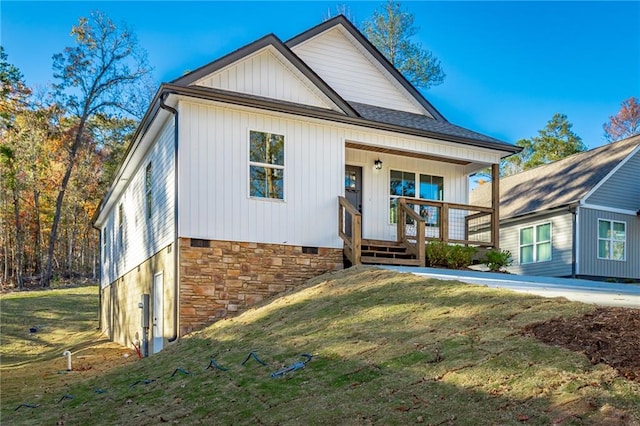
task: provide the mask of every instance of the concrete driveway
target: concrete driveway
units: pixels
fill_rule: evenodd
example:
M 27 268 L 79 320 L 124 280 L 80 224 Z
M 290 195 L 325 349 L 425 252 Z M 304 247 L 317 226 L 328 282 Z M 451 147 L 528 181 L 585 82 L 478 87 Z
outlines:
M 564 297 L 569 300 L 605 306 L 615 306 L 635 308 L 640 308 L 640 285 L 609 283 L 578 279 L 515 275 L 497 273 L 429 268 L 394 266 L 380 266 L 381 268 L 433 278 L 448 280 L 457 280 L 463 282 L 488 286 L 494 288 L 501 288 L 548 297 Z

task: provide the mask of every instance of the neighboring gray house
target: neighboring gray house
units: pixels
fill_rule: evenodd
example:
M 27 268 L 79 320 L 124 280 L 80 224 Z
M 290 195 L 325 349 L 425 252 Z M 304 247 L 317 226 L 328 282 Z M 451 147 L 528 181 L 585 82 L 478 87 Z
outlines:
M 564 277 L 573 276 L 604 279 L 611 278 L 640 280 L 640 135 L 567 157 L 559 161 L 504 178 L 500 179 L 500 248 L 511 251 L 514 262 L 509 269 L 511 273 Z M 483 205 L 490 201 L 490 185 L 480 185 L 470 196 L 470 204 Z

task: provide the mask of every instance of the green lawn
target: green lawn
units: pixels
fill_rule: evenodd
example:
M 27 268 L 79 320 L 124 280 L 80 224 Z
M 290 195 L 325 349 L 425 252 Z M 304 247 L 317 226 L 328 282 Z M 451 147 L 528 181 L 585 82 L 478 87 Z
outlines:
M 584 355 L 546 345 L 519 333 L 524 325 L 561 316 L 571 317 L 593 310 L 592 306 L 555 299 L 548 299 L 454 282 L 445 282 L 370 268 L 359 267 L 311 280 L 305 287 L 230 320 L 224 320 L 180 340 L 157 355 L 92 375 L 86 372 L 49 376 L 47 387 L 23 380 L 29 371 L 11 377 L 11 383 L 22 380 L 26 383 L 16 395 L 7 393 L 2 379 L 2 424 L 138 424 L 292 424 L 403 424 L 461 425 L 634 424 L 640 422 L 640 384 L 617 377 L 615 371 L 604 365 L 591 365 Z M 296 362 L 304 352 L 314 355 L 304 368 L 281 378 L 272 378 L 270 374 Z M 253 350 L 266 366 L 251 358 L 244 366 L 240 364 Z M 205 369 L 212 359 L 229 370 Z M 39 406 L 13 410 L 22 402 Z M 58 402 L 65 394 L 73 397 Z

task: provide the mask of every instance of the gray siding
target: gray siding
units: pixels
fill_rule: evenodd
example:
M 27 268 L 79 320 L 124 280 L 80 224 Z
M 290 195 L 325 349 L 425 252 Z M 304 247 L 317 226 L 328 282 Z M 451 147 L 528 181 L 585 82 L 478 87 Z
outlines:
M 525 219 L 501 225 L 500 230 L 500 248 L 511 252 L 513 259 L 513 265 L 509 268 L 509 272 L 522 275 L 559 276 L 570 276 L 572 272 L 571 264 L 572 260 L 572 214 L 566 211 L 562 211 Z M 520 264 L 519 247 L 519 230 L 524 227 L 546 223 L 551 222 L 552 259 L 548 261 L 525 264 Z
M 588 204 L 635 211 L 640 210 L 640 152 L 636 152 L 633 156 L 596 190 L 592 195 L 585 199 L 585 203 Z
M 585 208 L 579 208 L 579 226 L 580 234 L 578 239 L 579 243 L 579 262 L 578 271 L 579 275 L 596 276 L 606 278 L 625 278 L 640 279 L 640 217 Z M 608 260 L 598 259 L 597 253 L 598 229 L 598 219 L 605 219 L 626 222 L 626 261 Z

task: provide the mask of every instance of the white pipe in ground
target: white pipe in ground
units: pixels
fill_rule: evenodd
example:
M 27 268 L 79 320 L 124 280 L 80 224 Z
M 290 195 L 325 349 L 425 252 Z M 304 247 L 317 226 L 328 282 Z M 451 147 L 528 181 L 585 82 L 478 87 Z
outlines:
M 66 356 L 67 358 L 67 371 L 71 371 L 72 370 L 71 363 L 71 352 L 67 350 L 63 352 L 62 356 Z

